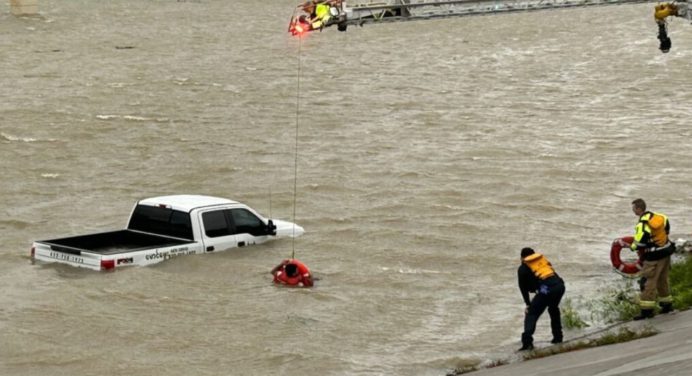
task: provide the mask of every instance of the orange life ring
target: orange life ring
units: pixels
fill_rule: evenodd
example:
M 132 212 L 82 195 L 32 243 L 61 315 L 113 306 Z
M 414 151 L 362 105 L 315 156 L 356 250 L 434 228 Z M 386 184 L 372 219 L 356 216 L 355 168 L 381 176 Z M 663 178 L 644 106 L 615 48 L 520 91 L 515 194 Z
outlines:
M 632 236 L 628 236 L 620 238 L 614 240 L 611 246 L 611 252 L 610 254 L 612 266 L 620 273 L 629 276 L 635 276 L 642 270 L 642 262 L 640 258 L 635 262 L 623 262 L 620 256 L 622 248 L 628 248 L 634 240 Z

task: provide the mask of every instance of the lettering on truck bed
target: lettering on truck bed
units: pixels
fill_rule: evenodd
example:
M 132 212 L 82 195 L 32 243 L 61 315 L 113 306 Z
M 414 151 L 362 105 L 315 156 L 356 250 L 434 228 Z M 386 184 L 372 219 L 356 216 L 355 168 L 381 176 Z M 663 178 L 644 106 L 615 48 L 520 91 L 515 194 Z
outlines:
M 162 259 L 167 260 L 179 256 L 183 255 L 196 254 L 196 250 L 191 250 L 187 247 L 182 247 L 180 248 L 175 248 L 168 251 L 160 252 L 157 249 L 154 254 L 145 255 L 145 259 L 147 260 Z

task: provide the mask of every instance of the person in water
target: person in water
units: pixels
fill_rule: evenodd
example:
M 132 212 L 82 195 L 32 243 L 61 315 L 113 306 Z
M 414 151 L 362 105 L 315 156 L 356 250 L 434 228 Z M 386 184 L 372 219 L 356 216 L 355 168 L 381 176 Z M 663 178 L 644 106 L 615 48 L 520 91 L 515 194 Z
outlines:
M 276 284 L 301 287 L 311 287 L 314 285 L 311 273 L 308 267 L 304 264 L 296 259 L 285 259 L 271 270 L 271 274 L 275 277 L 273 281 Z
M 538 319 L 547 307 L 551 320 L 551 327 L 553 338 L 551 343 L 555 344 L 563 342 L 563 336 L 559 304 L 565 292 L 564 282 L 555 271 L 549 261 L 541 254 L 536 252 L 531 248 L 526 247 L 521 250 L 522 263 L 518 269 L 518 282 L 522 297 L 526 305 L 524 323 L 524 331 L 522 335 L 522 346 L 519 351 L 534 349 L 533 337 Z M 529 300 L 529 292 L 535 293 L 533 299 Z

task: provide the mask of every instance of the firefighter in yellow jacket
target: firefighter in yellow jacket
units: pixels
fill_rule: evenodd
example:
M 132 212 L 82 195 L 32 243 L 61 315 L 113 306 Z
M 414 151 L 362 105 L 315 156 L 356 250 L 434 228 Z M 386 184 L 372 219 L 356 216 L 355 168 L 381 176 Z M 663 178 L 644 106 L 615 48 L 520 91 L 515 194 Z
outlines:
M 637 199 L 632 202 L 632 211 L 640 218 L 635 228 L 635 234 L 631 249 L 638 252 L 643 260 L 641 275 L 644 280 L 644 285 L 640 297 L 640 314 L 633 319 L 639 320 L 653 317 L 657 302 L 656 297 L 662 313 L 668 313 L 673 311 L 671 295 L 668 276 L 671 265 L 671 256 L 675 249 L 675 244 L 670 241 L 668 237 L 670 226 L 667 216 L 660 213 L 651 212 L 646 210 L 646 202 L 642 199 Z
M 331 1 L 325 0 L 309 0 L 303 5 L 303 9 L 309 16 L 309 22 L 311 30 L 315 30 L 320 29 L 325 26 L 331 18 Z
M 526 306 L 524 324 L 524 331 L 522 335 L 522 346 L 520 351 L 533 349 L 533 337 L 538 319 L 547 308 L 551 319 L 551 329 L 553 337 L 551 343 L 559 343 L 563 342 L 563 336 L 559 304 L 565 292 L 564 282 L 555 271 L 550 263 L 542 254 L 536 252 L 531 248 L 526 247 L 521 250 L 522 263 L 518 270 L 518 278 L 519 288 Z M 533 299 L 529 300 L 529 292 L 535 293 Z

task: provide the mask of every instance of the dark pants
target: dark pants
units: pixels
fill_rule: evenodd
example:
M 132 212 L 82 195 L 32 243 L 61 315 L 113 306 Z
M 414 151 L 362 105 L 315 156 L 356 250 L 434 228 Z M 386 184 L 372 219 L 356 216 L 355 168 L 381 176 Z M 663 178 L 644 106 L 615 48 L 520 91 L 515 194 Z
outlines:
M 531 302 L 524 320 L 524 331 L 522 335 L 522 345 L 533 345 L 533 337 L 538 319 L 547 307 L 550 316 L 553 339 L 562 341 L 563 337 L 559 304 L 565 292 L 565 288 L 564 283 L 559 283 L 552 285 L 541 285 Z

